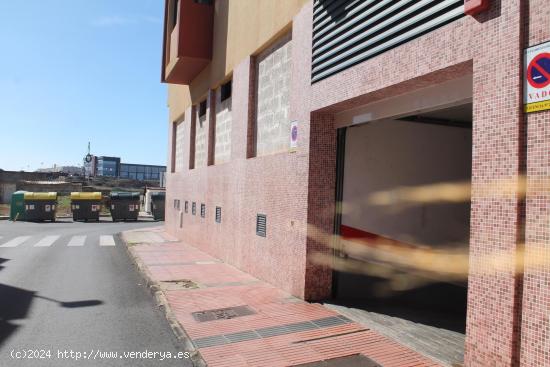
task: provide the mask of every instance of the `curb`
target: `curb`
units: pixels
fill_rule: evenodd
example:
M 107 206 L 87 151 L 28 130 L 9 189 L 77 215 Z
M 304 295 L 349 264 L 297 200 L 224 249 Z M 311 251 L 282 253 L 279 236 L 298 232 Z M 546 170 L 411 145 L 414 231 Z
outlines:
M 169 323 L 172 330 L 176 337 L 183 345 L 184 349 L 190 353 L 191 355 L 190 359 L 194 367 L 207 367 L 206 363 L 188 335 L 178 322 L 176 317 L 171 308 L 167 299 L 163 292 L 159 283 L 153 279 L 147 267 L 135 253 L 125 240 L 121 232 L 116 235 L 124 245 L 132 261 L 137 268 L 141 275 L 145 279 L 145 284 L 157 302 L 157 306 L 163 310 L 166 318 Z

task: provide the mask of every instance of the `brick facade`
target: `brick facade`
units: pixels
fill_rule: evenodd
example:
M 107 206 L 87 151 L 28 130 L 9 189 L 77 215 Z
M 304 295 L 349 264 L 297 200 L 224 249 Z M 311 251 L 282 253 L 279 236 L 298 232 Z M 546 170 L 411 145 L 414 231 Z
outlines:
M 298 151 L 264 155 L 268 150 L 254 129 L 258 120 L 258 132 L 263 131 L 263 105 L 274 103 L 262 93 L 255 94 L 256 80 L 263 91 L 261 63 L 269 58 L 265 53 L 245 59 L 233 70 L 232 122 L 230 159 L 223 165 L 196 164 L 194 169 L 168 175 L 168 202 L 175 199 L 207 203 L 207 218 L 184 214 L 180 228 L 179 213 L 168 205 L 166 226 L 170 232 L 212 254 L 297 296 L 313 300 L 330 296 L 331 270 L 309 261 L 315 252 L 330 253 L 326 243 L 333 230 L 336 145 L 335 114 L 379 100 L 437 84 L 466 75 L 473 75 L 473 119 L 472 191 L 469 282 L 465 365 L 470 366 L 550 366 L 549 310 L 550 306 L 550 256 L 547 248 L 550 237 L 550 196 L 546 187 L 550 168 L 550 111 L 526 115 L 522 114 L 522 48 L 550 39 L 550 31 L 547 26 L 550 12 L 545 1 L 493 0 L 489 10 L 478 15 L 465 17 L 312 85 L 310 81 L 312 24 L 312 3 L 306 5 L 294 18 L 288 61 L 290 66 L 288 112 L 285 122 L 299 121 Z M 509 182 L 521 192 L 521 177 L 526 171 L 528 180 L 527 198 L 515 193 L 496 197 L 486 188 L 494 183 Z M 193 122 L 186 119 L 184 161 L 190 160 L 196 138 L 195 156 L 200 150 L 200 137 L 195 137 Z M 267 238 L 255 236 L 255 220 L 258 213 L 267 215 Z M 494 256 L 505 258 L 503 268 L 496 272 L 488 262 Z M 526 255 L 525 276 L 515 271 L 523 261 L 522 244 L 525 239 Z M 222 224 L 214 221 L 214 206 L 223 207 Z

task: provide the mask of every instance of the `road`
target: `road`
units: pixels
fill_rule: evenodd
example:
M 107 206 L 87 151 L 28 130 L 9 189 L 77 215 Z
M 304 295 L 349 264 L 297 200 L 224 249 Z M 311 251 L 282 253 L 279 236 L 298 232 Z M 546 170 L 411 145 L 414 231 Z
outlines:
M 105 222 L 95 223 L 75 223 L 61 220 L 55 223 L 31 223 L 0 221 L 0 366 L 192 366 L 191 361 L 185 357 L 167 322 L 147 289 L 116 234 L 124 230 L 160 225 L 154 222 L 120 223 Z M 168 351 L 172 358 L 168 359 Z

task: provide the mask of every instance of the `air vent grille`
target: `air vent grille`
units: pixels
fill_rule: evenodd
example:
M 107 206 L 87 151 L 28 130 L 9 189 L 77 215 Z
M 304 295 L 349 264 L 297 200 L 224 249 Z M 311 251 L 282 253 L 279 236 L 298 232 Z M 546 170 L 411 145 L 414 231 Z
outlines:
M 266 215 L 262 214 L 257 214 L 256 227 L 256 233 L 257 235 L 262 237 L 266 237 L 267 229 L 267 220 Z
M 312 83 L 316 82 L 407 42 L 464 16 L 464 0 L 402 0 L 398 1 L 388 0 L 314 0 L 313 28 Z
M 215 219 L 216 223 L 221 223 L 221 216 L 222 214 L 221 209 L 222 211 L 221 207 L 217 206 L 215 209 Z

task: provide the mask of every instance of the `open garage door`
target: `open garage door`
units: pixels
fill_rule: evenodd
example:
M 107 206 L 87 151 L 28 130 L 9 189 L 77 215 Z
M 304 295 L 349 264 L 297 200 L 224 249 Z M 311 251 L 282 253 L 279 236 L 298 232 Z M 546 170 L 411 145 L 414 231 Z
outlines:
M 340 193 L 342 200 L 341 214 L 336 222 L 344 243 L 339 259 L 340 269 L 334 273 L 334 296 L 337 303 L 406 319 L 419 323 L 464 333 L 465 326 L 467 290 L 467 264 L 462 276 L 438 277 L 437 268 L 456 266 L 454 259 L 467 260 L 470 226 L 470 193 L 472 150 L 472 104 L 468 103 L 433 111 L 418 112 L 394 118 L 387 118 L 345 128 L 340 130 Z M 397 252 L 401 259 L 409 257 L 410 263 L 392 263 L 393 256 L 380 256 L 380 249 Z

